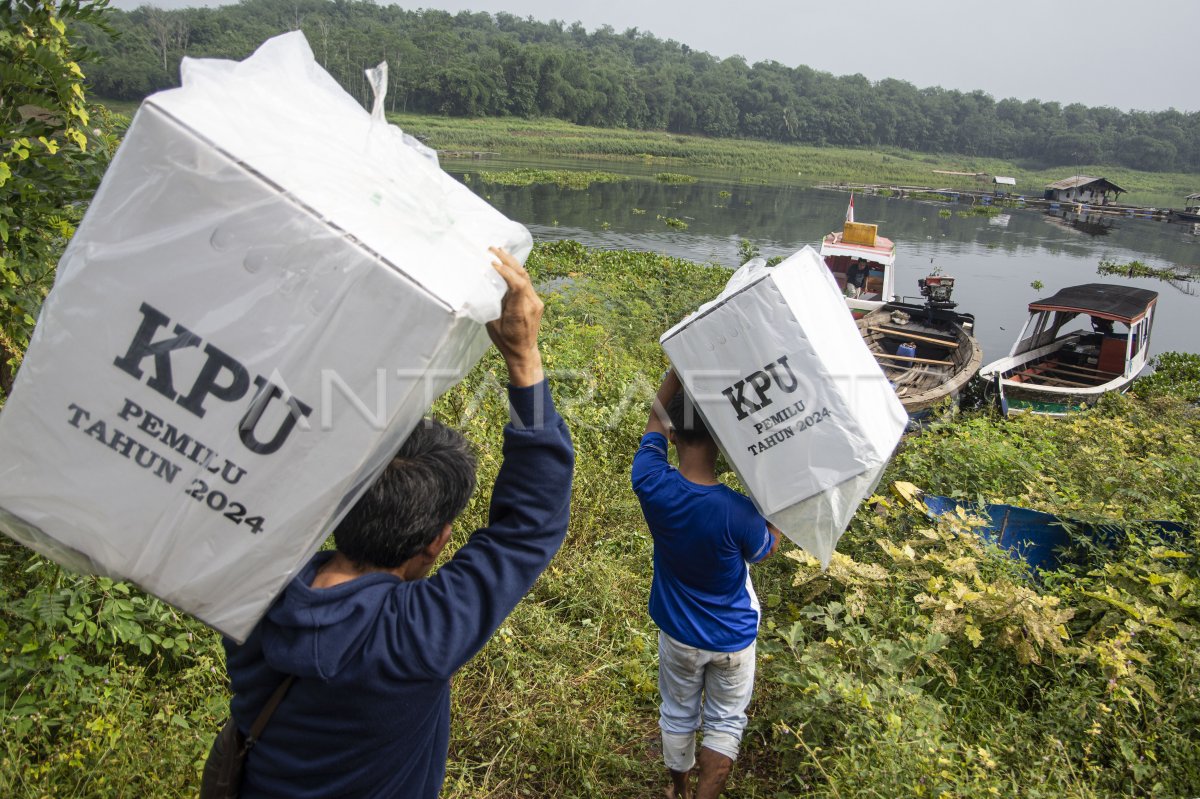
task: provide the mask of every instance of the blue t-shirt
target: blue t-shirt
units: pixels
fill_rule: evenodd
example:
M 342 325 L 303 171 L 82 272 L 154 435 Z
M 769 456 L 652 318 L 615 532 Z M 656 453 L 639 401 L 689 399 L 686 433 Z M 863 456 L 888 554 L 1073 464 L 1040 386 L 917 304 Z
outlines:
M 751 584 L 747 562 L 757 562 L 768 555 L 773 541 L 764 519 L 748 498 L 724 485 L 703 486 L 686 480 L 668 461 L 666 437 L 659 433 L 647 433 L 642 439 L 632 467 L 632 482 L 654 542 L 654 573 L 649 604 L 650 616 L 667 635 L 684 644 L 709 651 L 730 652 L 744 649 L 755 640 L 759 619 L 759 606 Z

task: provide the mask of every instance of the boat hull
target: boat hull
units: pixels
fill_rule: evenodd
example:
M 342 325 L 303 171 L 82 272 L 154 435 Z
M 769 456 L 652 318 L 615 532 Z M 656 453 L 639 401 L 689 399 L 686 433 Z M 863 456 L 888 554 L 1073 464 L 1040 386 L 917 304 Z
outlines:
M 973 321 L 970 316 L 944 312 L 932 314 L 922 306 L 891 303 L 863 315 L 857 322 L 861 335 L 895 390 L 909 417 L 919 416 L 948 397 L 956 398 L 978 371 L 982 363 L 982 349 L 963 323 Z
M 1087 408 L 1096 403 L 1105 393 L 1125 391 L 1136 377 L 1138 372 L 1120 373 L 1103 372 L 1073 357 L 1082 336 L 1071 335 L 1040 348 L 989 363 L 980 370 L 981 378 L 993 382 L 999 381 L 1000 391 L 1010 413 L 1033 413 L 1055 416 L 1064 416 Z

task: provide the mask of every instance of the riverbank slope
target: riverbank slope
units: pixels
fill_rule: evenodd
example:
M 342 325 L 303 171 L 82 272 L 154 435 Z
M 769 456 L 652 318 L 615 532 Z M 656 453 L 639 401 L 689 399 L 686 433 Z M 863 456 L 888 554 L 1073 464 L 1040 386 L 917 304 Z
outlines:
M 1017 179 L 1016 193 L 1040 197 L 1046 184 L 1077 174 L 1103 176 L 1127 190 L 1120 202 L 1161 207 L 1180 207 L 1185 196 L 1198 190 L 1196 176 L 1182 173 L 1153 173 L 1100 165 L 1043 169 L 1000 160 L 949 154 L 934 155 L 896 150 L 874 150 L 790 145 L 753 140 L 708 138 L 655 131 L 585 127 L 553 119 L 471 118 L 392 114 L 388 119 L 449 157 L 494 152 L 506 157 L 525 158 L 538 157 L 638 161 L 674 168 L 693 167 L 731 172 L 730 178 L 807 185 L 829 182 L 859 182 L 967 189 L 989 188 L 995 174 Z M 973 177 L 977 172 L 987 176 L 983 179 Z
M 828 572 L 791 544 L 752 572 L 763 608 L 758 682 L 747 733 L 728 797 L 1025 796 L 1037 798 L 1200 794 L 1199 681 L 1200 584 L 1193 540 L 1166 543 L 1136 533 L 1112 551 L 1093 551 L 1087 567 L 1034 579 L 1004 553 L 983 543 L 966 516 L 934 522 L 888 495 L 889 482 L 902 479 L 942 494 L 1018 504 L 1090 519 L 1170 519 L 1200 525 L 1194 479 L 1200 468 L 1200 359 L 1188 355 L 1146 382 L 1136 396 L 1116 397 L 1076 420 L 1000 419 L 987 413 L 941 417 L 927 432 L 904 441 L 873 502 L 860 508 Z M 656 379 L 666 366 L 657 338 L 662 331 L 720 290 L 730 271 L 652 254 L 590 250 L 566 241 L 536 246 L 528 267 L 545 294 L 544 359 L 578 452 L 571 530 L 560 555 L 486 647 L 455 679 L 451 753 L 444 796 L 454 799 L 656 795 L 664 784 L 656 720 L 656 631 L 646 613 L 652 548 L 628 476 Z M 228 706 L 221 649 L 215 633 L 124 583 L 74 575 L 0 537 L 0 707 L 6 732 L 0 754 L 0 794 L 7 796 L 194 796 L 200 766 Z M 465 431 L 478 450 L 480 491 L 454 528 L 456 545 L 487 516 L 488 490 L 500 462 L 500 429 L 507 416 L 494 352 L 435 406 L 435 415 Z

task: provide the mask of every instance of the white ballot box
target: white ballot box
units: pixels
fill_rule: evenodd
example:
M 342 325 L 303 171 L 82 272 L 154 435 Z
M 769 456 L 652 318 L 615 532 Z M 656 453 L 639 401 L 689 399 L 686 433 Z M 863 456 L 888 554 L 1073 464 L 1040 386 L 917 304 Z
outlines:
M 827 565 L 836 544 L 862 499 L 871 493 L 905 428 L 908 416 L 861 337 L 834 280 L 816 252 L 807 247 L 770 269 L 759 258 L 738 269 L 722 295 L 662 335 L 661 344 L 726 458 L 762 514 L 792 539 Z
M 301 33 L 271 39 L 243 63 L 184 59 L 182 88 L 156 94 L 144 102 L 60 266 L 11 396 L 0 414 L 0 526 L 10 536 L 70 567 L 129 580 L 239 641 L 377 474 L 437 397 L 476 363 L 488 344 L 484 323 L 498 316 L 505 285 L 492 268 L 488 246 L 503 246 L 523 261 L 531 247 L 530 235 L 440 169 L 430 152 L 357 104 L 317 65 Z

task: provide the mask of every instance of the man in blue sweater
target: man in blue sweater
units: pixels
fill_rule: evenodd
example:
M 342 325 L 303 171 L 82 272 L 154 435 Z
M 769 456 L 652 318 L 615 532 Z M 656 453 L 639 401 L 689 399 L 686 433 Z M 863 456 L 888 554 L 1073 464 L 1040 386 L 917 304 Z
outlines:
M 245 734 L 274 691 L 290 674 L 296 677 L 247 759 L 241 796 L 297 799 L 335 797 L 437 797 L 445 776 L 450 724 L 450 677 L 479 650 L 529 589 L 559 548 L 567 528 L 574 455 L 568 431 L 554 407 L 545 379 L 537 339 L 543 307 L 522 265 L 502 250 L 494 249 L 494 266 L 508 284 L 502 314 L 488 329 L 507 366 L 512 422 L 504 428 L 503 462 L 492 495 L 488 526 L 478 531 L 430 578 L 429 571 L 450 538 L 452 521 L 466 505 L 475 487 L 475 460 L 463 435 L 433 421 L 420 424 L 385 470 L 334 531 L 336 551 L 318 553 L 296 577 L 241 647 L 226 640 L 227 665 L 234 693 L 230 711 Z
M 738 753 L 753 685 L 759 608 L 746 563 L 760 561 L 777 550 L 779 531 L 765 521 L 748 498 L 720 483 L 715 474 L 718 447 L 671 370 L 660 386 L 632 467 L 632 483 L 653 539 L 654 572 L 648 612 L 660 629 L 659 650 L 660 725 L 664 758 L 673 782 L 668 794 L 676 799 L 692 799 L 690 773 L 698 765 L 695 799 L 713 799 L 720 795 Z M 668 462 L 668 437 L 677 449 L 679 468 L 673 468 Z M 696 756 L 696 731 L 703 729 L 702 751 Z

